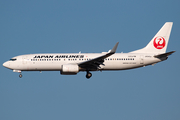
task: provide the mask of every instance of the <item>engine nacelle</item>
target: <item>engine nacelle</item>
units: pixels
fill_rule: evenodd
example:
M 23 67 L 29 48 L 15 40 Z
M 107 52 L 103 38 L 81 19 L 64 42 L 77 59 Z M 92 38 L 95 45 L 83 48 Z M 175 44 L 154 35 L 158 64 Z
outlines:
M 63 75 L 74 75 L 78 73 L 79 71 L 79 66 L 76 64 L 64 64 L 66 65 L 62 65 L 62 70 L 59 72 Z

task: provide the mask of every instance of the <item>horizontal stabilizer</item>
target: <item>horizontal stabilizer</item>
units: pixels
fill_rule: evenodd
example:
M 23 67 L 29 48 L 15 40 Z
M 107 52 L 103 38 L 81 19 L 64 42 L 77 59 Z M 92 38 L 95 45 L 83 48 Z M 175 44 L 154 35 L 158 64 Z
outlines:
M 167 53 L 157 55 L 153 56 L 157 58 L 162 58 L 167 57 L 176 51 L 172 51 Z

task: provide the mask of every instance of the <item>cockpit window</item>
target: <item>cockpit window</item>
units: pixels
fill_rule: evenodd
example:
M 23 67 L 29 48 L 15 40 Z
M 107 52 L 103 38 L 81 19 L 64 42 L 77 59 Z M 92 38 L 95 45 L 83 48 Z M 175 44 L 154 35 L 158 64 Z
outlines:
M 16 58 L 12 58 L 12 59 L 9 60 L 11 61 L 16 61 L 17 59 Z

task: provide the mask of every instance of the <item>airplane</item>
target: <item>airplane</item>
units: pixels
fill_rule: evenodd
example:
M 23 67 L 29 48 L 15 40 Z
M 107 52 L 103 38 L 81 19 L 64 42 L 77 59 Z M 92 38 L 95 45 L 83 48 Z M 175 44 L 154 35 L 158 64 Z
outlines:
M 168 56 L 175 52 L 176 51 L 166 52 L 166 51 L 171 31 L 173 23 L 174 22 L 166 22 L 162 27 L 152 39 L 144 48 L 127 53 L 116 53 L 116 50 L 118 46 L 119 42 L 117 42 L 113 48 L 107 52 L 97 53 L 80 53 L 82 52 L 76 53 L 55 53 L 49 54 L 51 53 L 43 54 L 29 54 L 17 56 L 12 58 L 4 63 L 3 62 L 3 66 L 16 72 L 20 73 L 19 75 L 20 79 L 22 76 L 21 72 L 24 71 L 60 71 L 60 74 L 65 75 L 75 75 L 79 72 L 82 71 L 86 71 L 86 78 L 89 79 L 92 75 L 93 74 L 89 71 L 96 71 L 117 70 L 124 70 L 137 68 L 142 67 L 149 65 L 153 65 L 157 63 L 162 61 L 167 60 Z

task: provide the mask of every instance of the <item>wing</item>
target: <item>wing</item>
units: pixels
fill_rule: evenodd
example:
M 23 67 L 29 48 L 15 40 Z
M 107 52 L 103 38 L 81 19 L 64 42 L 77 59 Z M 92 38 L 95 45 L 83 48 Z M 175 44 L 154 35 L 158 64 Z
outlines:
M 86 71 L 91 70 L 97 70 L 101 68 L 99 65 L 105 65 L 103 63 L 105 58 L 109 57 L 110 56 L 116 52 L 117 47 L 119 43 L 118 41 L 113 48 L 113 49 L 109 51 L 109 52 L 104 55 L 98 57 L 84 62 L 82 62 L 78 64 L 80 68 L 81 67 L 83 69 L 88 70 Z

